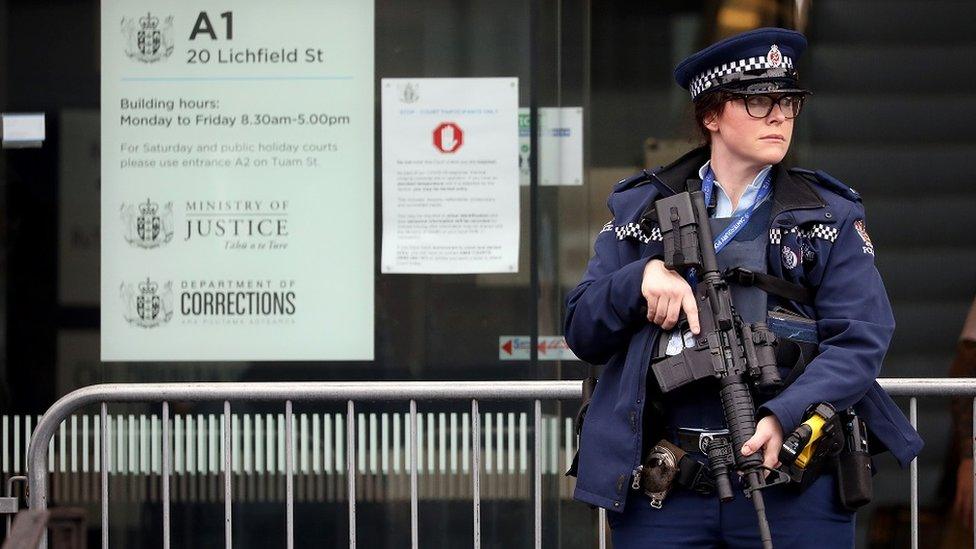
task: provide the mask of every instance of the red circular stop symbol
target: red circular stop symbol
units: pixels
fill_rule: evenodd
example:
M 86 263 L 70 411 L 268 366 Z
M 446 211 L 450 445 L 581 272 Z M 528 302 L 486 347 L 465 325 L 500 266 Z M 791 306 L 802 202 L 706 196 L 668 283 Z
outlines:
M 445 122 L 438 125 L 433 132 L 433 142 L 435 147 L 443 153 L 454 153 L 463 145 L 463 131 L 458 125 L 452 122 Z

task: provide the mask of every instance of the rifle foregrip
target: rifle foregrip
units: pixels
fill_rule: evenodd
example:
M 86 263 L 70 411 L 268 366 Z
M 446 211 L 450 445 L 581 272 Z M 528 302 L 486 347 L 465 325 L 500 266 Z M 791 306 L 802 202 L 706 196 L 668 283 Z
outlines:
M 741 380 L 741 376 L 729 376 L 722 378 L 720 394 L 727 425 L 733 445 L 733 452 L 737 470 L 746 471 L 762 464 L 762 456 L 760 452 L 754 452 L 746 457 L 741 454 L 741 448 L 754 434 L 756 425 L 755 420 L 755 409 L 748 385 Z

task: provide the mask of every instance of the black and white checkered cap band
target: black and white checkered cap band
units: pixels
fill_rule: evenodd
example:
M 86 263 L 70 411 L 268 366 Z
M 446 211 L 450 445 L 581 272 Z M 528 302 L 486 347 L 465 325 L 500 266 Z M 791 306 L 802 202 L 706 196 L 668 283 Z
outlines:
M 786 230 L 778 228 L 771 229 L 769 234 L 770 243 L 776 245 L 781 243 L 783 233 L 796 233 L 798 236 L 808 238 L 819 238 L 831 242 L 835 242 L 839 232 L 837 228 L 818 223 L 811 226 L 807 229 L 802 229 L 795 227 Z
M 775 66 L 768 63 L 765 56 L 751 57 L 723 64 L 705 71 L 692 79 L 689 85 L 689 90 L 693 99 L 703 92 L 722 83 L 722 78 L 730 74 L 734 73 L 768 69 L 785 68 L 788 72 L 792 72 L 793 66 L 792 58 L 784 55 L 779 65 Z

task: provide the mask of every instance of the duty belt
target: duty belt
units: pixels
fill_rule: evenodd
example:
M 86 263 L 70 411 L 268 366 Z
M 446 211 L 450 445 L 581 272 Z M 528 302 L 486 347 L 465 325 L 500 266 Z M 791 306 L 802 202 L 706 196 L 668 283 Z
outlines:
M 708 444 L 714 439 L 728 436 L 727 430 L 717 431 L 705 431 L 693 429 L 678 429 L 675 443 L 663 439 L 653 447 L 642 465 L 635 472 L 633 489 L 640 489 L 650 498 L 652 507 L 660 508 L 664 499 L 674 484 L 678 485 L 704 495 L 709 495 L 714 492 L 714 483 L 707 465 L 688 454 L 696 452 L 707 454 Z

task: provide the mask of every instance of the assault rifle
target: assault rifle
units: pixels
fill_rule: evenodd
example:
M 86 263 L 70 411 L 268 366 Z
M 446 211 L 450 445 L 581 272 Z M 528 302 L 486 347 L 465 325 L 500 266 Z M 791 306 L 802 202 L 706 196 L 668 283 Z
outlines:
M 758 518 L 760 535 L 764 548 L 773 548 L 761 489 L 790 481 L 790 477 L 778 470 L 765 467 L 760 451 L 744 457 L 739 450 L 755 432 L 756 422 L 752 390 L 773 391 L 781 384 L 775 357 L 775 337 L 764 322 L 745 323 L 734 310 L 728 284 L 719 270 L 711 229 L 700 182 L 691 180 L 687 191 L 656 201 L 655 206 L 664 243 L 664 262 L 667 268 L 685 274 L 692 269 L 697 280 L 695 292 L 701 329 L 692 346 L 683 348 L 678 354 L 660 359 L 651 366 L 661 391 L 667 392 L 697 380 L 713 377 L 718 378 L 725 420 L 729 433 L 728 439 L 713 438 L 706 450 L 720 501 L 727 502 L 734 498 L 729 475 L 731 468 L 741 473 L 745 496 L 752 499 Z M 688 321 L 684 318 L 678 329 L 686 327 Z

